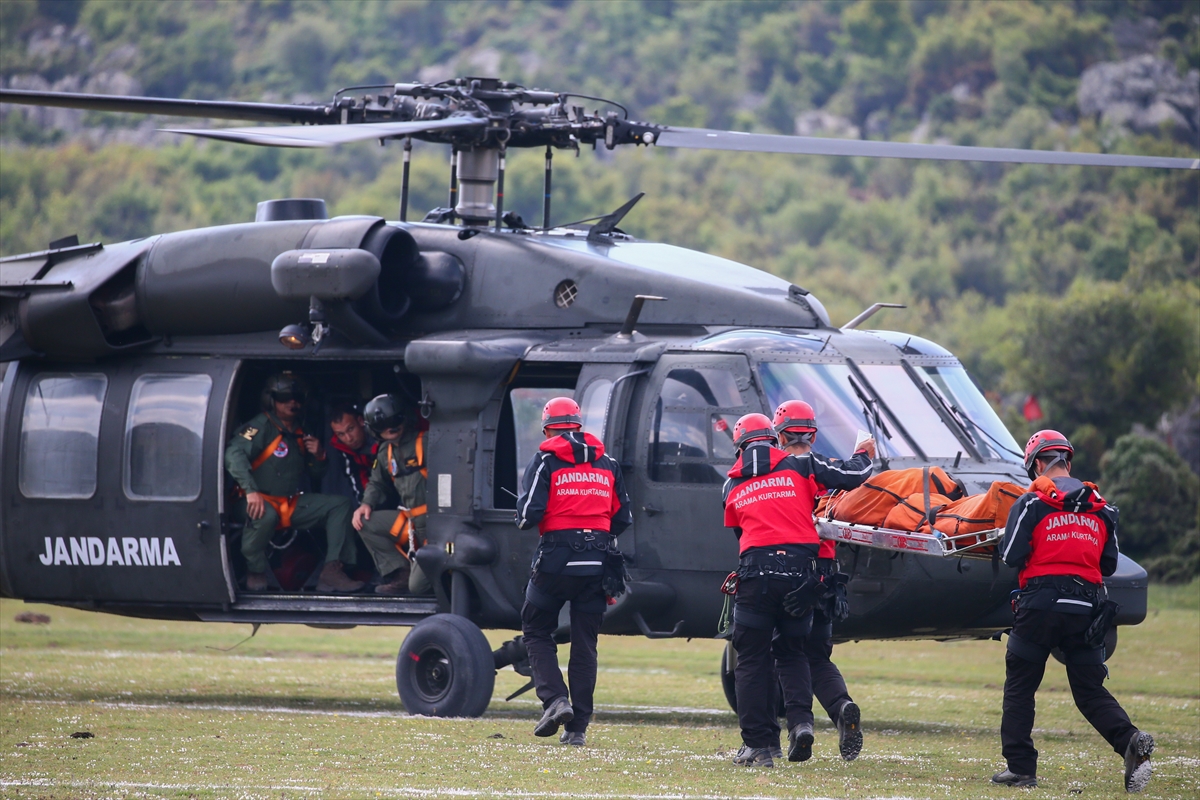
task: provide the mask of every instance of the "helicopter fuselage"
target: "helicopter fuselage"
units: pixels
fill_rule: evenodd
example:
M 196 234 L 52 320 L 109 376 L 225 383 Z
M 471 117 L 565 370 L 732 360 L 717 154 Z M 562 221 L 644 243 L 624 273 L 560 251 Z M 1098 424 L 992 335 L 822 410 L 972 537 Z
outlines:
M 344 217 L 252 223 L 168 234 L 112 246 L 69 247 L 9 260 L 0 301 L 0 350 L 9 362 L 0 385 L 0 588 L 6 596 L 144 617 L 256 623 L 412 625 L 437 612 L 457 612 L 484 628 L 520 629 L 520 608 L 538 536 L 513 526 L 514 496 L 540 435 L 536 413 L 549 395 L 572 394 L 583 408 L 586 429 L 598 435 L 625 471 L 636 522 L 618 541 L 629 559 L 630 589 L 605 615 L 607 633 L 709 637 L 716 634 L 723 599 L 717 588 L 737 561 L 737 540 L 722 524 L 720 487 L 734 454 L 729 433 L 737 416 L 801 396 L 817 409 L 819 453 L 846 458 L 860 429 L 875 434 L 890 469 L 936 464 L 952 472 L 975 494 L 995 480 L 1024 481 L 1017 445 L 951 353 L 907 333 L 836 329 L 818 300 L 802 288 L 742 264 L 662 244 L 568 229 L 543 232 L 484 230 Z M 416 557 L 435 587 L 433 597 L 330 596 L 294 589 L 256 595 L 239 589 L 238 525 L 221 456 L 234 427 L 254 413 L 262 378 L 283 368 L 304 376 L 315 389 L 308 425 L 327 429 L 320 402 L 401 390 L 428 424 L 428 538 Z M 1010 626 L 1015 573 L 1006 566 L 840 545 L 839 560 L 850 576 L 851 617 L 835 628 L 836 639 L 985 637 Z M 1137 624 L 1145 615 L 1146 572 L 1124 557 L 1109 589 L 1123 609 L 1119 624 Z M 313 349 L 289 350 L 280 345 L 279 327 L 306 321 L 328 331 Z

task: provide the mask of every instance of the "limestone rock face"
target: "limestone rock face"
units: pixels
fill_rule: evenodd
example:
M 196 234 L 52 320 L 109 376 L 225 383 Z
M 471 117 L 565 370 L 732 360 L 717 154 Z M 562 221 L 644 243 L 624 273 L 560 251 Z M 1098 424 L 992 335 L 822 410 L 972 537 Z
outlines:
M 1105 124 L 1128 128 L 1137 132 L 1156 132 L 1165 124 L 1176 129 L 1176 133 L 1193 135 L 1200 130 L 1200 71 L 1192 70 L 1182 78 L 1170 62 L 1152 55 L 1142 55 L 1120 62 L 1098 63 L 1082 73 L 1077 95 L 1080 112 L 1088 116 L 1097 116 Z

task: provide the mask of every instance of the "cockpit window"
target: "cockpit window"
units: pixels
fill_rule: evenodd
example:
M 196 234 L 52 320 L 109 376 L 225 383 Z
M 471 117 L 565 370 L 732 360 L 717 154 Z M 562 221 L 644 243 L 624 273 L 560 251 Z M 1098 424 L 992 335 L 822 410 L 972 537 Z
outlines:
M 846 364 L 826 364 L 761 362 L 759 368 L 762 384 L 772 410 L 786 400 L 800 399 L 813 406 L 819 431 L 813 448 L 818 452 L 831 457 L 847 458 L 852 454 L 859 431 L 871 430 L 850 380 L 852 373 Z M 883 444 L 888 456 L 902 457 L 916 455 L 907 443 L 893 430 L 894 437 Z
M 860 368 L 881 399 L 891 412 L 913 438 L 928 458 L 953 458 L 965 450 L 963 444 L 946 424 L 902 366 L 897 364 L 877 365 L 860 365 Z
M 827 338 L 804 333 L 757 329 L 739 329 L 718 333 L 696 342 L 692 347 L 701 350 L 729 350 L 741 352 L 768 351 L 779 353 L 818 353 L 823 352 L 828 355 L 836 355 L 836 350 L 827 344 Z
M 652 480 L 665 482 L 719 484 L 724 482 L 727 469 L 734 460 L 732 437 L 732 428 L 744 404 L 733 373 L 727 370 L 702 368 L 671 369 L 664 382 L 656 405 L 651 445 L 650 476 Z
M 964 368 L 960 367 L 933 367 L 925 366 L 916 368 L 919 375 L 930 382 L 963 421 L 983 454 L 1020 464 L 1023 459 L 1019 445 L 1013 438 L 990 404 L 980 392 Z
M 869 330 L 868 333 L 883 339 L 898 348 L 906 355 L 915 355 L 949 357 L 953 357 L 952 353 L 936 343 L 918 336 L 900 332 L 881 330 Z

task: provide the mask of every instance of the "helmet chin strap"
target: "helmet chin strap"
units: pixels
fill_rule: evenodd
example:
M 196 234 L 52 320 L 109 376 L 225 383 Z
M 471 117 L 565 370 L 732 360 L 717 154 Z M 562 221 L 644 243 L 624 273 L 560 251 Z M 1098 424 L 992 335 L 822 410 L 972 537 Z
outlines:
M 1041 473 L 1043 475 L 1048 472 L 1056 466 L 1062 464 L 1069 469 L 1070 463 L 1069 459 L 1064 455 L 1065 451 L 1053 451 L 1056 453 L 1055 457 L 1046 464 Z
M 795 432 L 784 430 L 782 435 L 785 445 L 795 445 L 800 444 L 807 445 L 811 445 L 815 439 L 816 431 Z

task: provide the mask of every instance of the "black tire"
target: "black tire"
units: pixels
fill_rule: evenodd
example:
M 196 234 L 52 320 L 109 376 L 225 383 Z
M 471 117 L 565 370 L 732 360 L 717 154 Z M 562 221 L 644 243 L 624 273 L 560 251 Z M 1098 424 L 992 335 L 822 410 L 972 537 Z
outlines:
M 490 703 L 494 688 L 495 670 L 491 647 L 480 628 L 464 617 L 451 614 L 438 614 L 421 622 L 411 630 L 399 649 L 396 667 L 397 690 L 405 709 L 412 714 L 442 717 L 480 717 Z
M 736 667 L 737 656 L 731 642 L 727 641 L 725 650 L 721 656 L 720 671 L 720 677 L 724 694 L 728 704 L 733 711 L 737 713 L 736 685 L 734 671 Z M 782 696 L 782 691 L 777 678 L 774 687 L 774 697 L 777 716 L 781 718 L 786 716 Z
M 736 653 L 733 649 L 731 642 L 727 641 L 725 650 L 722 654 L 720 665 L 720 678 L 725 697 L 731 709 L 736 713 L 737 709 L 735 679 L 732 665 L 736 665 Z

